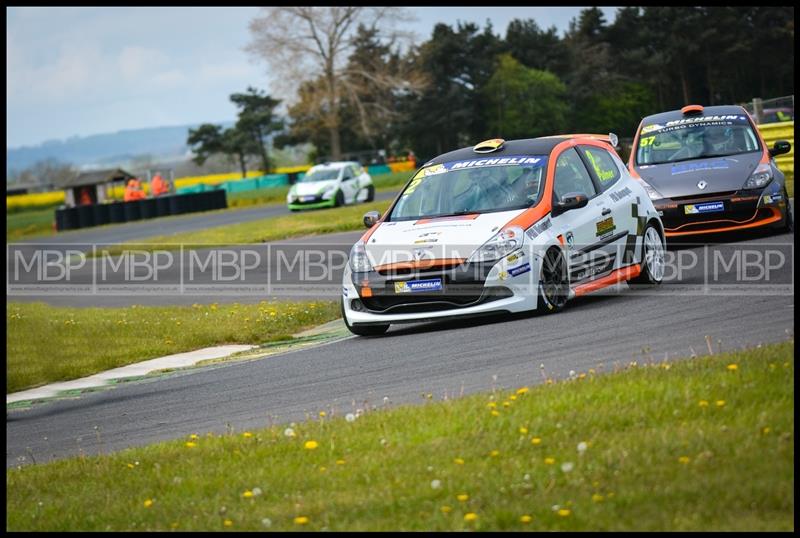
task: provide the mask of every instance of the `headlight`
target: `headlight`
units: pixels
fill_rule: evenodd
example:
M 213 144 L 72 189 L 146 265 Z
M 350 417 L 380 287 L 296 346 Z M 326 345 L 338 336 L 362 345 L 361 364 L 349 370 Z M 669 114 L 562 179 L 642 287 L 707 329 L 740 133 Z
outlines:
M 640 179 L 639 181 L 647 193 L 651 200 L 658 200 L 664 198 L 659 192 L 646 182 Z
M 468 262 L 485 262 L 498 260 L 519 249 L 523 246 L 525 234 L 521 228 L 517 227 L 511 227 L 501 231 L 488 241 L 471 255 Z
M 771 181 L 772 177 L 771 168 L 769 164 L 759 164 L 743 186 L 744 189 L 756 189 L 764 187 Z
M 351 249 L 349 262 L 351 270 L 354 272 L 368 272 L 372 270 L 372 265 L 367 255 L 364 243 L 361 241 L 355 243 Z

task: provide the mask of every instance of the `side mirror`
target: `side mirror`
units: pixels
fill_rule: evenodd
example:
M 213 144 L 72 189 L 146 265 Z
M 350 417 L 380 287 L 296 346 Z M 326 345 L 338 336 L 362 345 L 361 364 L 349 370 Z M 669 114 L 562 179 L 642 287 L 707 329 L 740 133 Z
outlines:
M 585 193 L 572 192 L 563 195 L 560 201 L 556 202 L 552 210 L 553 216 L 563 213 L 570 210 L 585 207 L 588 203 L 588 197 Z
M 791 151 L 791 144 L 787 141 L 783 140 L 779 140 L 774 143 L 773 148 L 769 149 L 769 153 L 771 157 L 788 153 Z
M 366 228 L 371 228 L 381 218 L 381 214 L 377 211 L 370 211 L 363 215 L 363 222 Z

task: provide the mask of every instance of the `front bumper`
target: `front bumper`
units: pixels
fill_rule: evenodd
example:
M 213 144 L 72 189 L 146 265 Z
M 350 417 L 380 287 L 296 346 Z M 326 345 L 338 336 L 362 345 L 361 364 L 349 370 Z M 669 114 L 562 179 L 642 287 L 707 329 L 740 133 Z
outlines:
M 343 298 L 345 314 L 351 325 L 419 322 L 440 319 L 473 316 L 491 313 L 510 313 L 533 310 L 537 307 L 538 278 L 533 276 L 539 274 L 539 257 L 522 256 L 524 262 L 508 263 L 505 259 L 493 265 L 484 266 L 467 263 L 454 267 L 400 274 L 372 271 L 365 273 L 351 273 L 349 266 L 345 269 L 343 285 Z M 442 290 L 408 293 L 397 291 L 395 284 L 415 280 L 441 279 Z M 527 263 L 531 269 L 521 273 L 517 272 Z
M 697 196 L 667 198 L 652 201 L 661 218 L 667 238 L 740 230 L 776 224 L 785 218 L 787 201 L 780 190 L 780 186 L 774 181 L 764 189 L 752 190 L 743 190 Z M 722 202 L 724 207 L 722 211 L 690 214 L 685 207 L 706 204 L 711 202 Z
M 321 196 L 317 196 L 315 199 L 308 201 L 302 201 L 298 200 L 288 203 L 287 206 L 290 210 L 313 209 L 335 207 L 335 197 L 328 200 L 323 200 Z

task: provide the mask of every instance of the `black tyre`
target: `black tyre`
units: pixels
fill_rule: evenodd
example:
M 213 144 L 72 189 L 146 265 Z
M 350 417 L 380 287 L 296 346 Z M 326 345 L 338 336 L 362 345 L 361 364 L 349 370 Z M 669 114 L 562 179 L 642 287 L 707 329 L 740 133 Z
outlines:
M 340 190 L 338 190 L 335 197 L 335 203 L 334 207 L 339 207 L 344 205 L 345 201 L 343 192 Z
M 786 212 L 785 221 L 781 231 L 788 233 L 792 233 L 794 230 L 794 225 L 792 209 L 788 193 L 784 185 L 783 192 L 783 197 L 786 202 Z
M 359 336 L 379 336 L 385 334 L 389 328 L 389 324 L 361 326 L 356 326 L 350 325 L 347 319 L 344 308 L 343 299 L 340 302 L 341 312 L 343 319 L 348 330 L 352 333 Z
M 641 263 L 641 271 L 639 275 L 627 282 L 640 286 L 643 285 L 652 286 L 661 284 L 664 275 L 665 261 L 665 250 L 664 240 L 656 225 L 651 221 L 645 228 L 643 236 L 643 247 Z
M 569 294 L 569 277 L 566 262 L 560 249 L 553 247 L 547 251 L 543 260 L 540 280 L 539 284 L 538 301 L 537 309 L 547 313 L 552 313 L 557 312 L 563 309 L 567 302 Z
M 373 185 L 369 185 L 367 188 L 367 193 L 366 202 L 370 202 L 374 201 L 375 195 L 375 190 Z

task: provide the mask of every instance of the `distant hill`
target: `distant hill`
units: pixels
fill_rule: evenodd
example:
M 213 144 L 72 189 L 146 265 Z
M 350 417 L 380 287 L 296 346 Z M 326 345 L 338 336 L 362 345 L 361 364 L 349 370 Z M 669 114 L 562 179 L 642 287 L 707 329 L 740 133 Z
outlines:
M 24 146 L 16 148 L 7 148 L 7 173 L 12 170 L 23 170 L 39 161 L 51 158 L 78 166 L 96 165 L 113 166 L 125 163 L 138 156 L 148 155 L 154 159 L 173 158 L 186 155 L 188 148 L 186 144 L 189 129 L 200 124 L 125 130 L 114 133 L 93 135 L 85 137 L 74 137 L 64 140 L 50 140 L 34 146 Z M 234 122 L 219 122 L 225 127 L 231 126 Z

